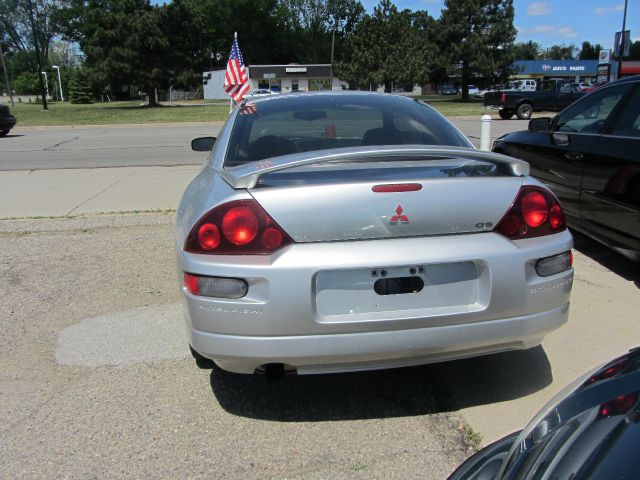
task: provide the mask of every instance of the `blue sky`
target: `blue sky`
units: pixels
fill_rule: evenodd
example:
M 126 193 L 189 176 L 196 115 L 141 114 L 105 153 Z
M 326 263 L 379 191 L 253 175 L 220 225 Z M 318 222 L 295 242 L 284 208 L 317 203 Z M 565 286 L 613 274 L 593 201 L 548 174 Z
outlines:
M 544 46 L 573 43 L 579 46 L 585 39 L 593 43 L 599 43 L 606 48 L 612 48 L 615 32 L 621 30 L 625 0 L 514 0 L 515 12 L 515 24 L 518 30 L 517 41 L 533 40 Z M 438 18 L 445 0 L 392 0 L 399 9 L 426 10 L 434 17 Z M 626 29 L 631 30 L 631 39 L 640 40 L 640 0 L 628 0 Z M 370 12 L 379 1 L 374 0 L 360 0 Z

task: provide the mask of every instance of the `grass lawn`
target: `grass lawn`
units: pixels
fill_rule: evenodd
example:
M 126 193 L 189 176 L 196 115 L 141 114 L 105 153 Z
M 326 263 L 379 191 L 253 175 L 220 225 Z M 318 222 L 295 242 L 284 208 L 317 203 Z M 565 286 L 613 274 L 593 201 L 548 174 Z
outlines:
M 435 95 L 433 96 L 420 96 L 418 98 L 436 109 L 446 116 L 476 116 L 480 117 L 487 112 L 481 109 L 483 102 L 482 100 L 474 99 L 470 99 L 469 102 L 462 102 L 459 96 L 445 96 Z
M 227 119 L 229 108 L 228 101 L 214 104 L 206 104 L 195 102 L 179 106 L 173 105 L 166 105 L 156 108 L 149 108 L 137 102 L 121 102 L 99 103 L 87 105 L 75 105 L 66 103 L 49 103 L 49 111 L 42 111 L 41 105 L 32 103 L 16 103 L 14 107 L 10 107 L 12 114 L 17 117 L 19 126 L 54 126 L 157 123 L 188 122 L 223 121 Z M 418 97 L 447 116 L 453 116 L 482 115 L 481 102 L 475 100 L 464 104 L 458 97 L 434 96 Z
M 121 102 L 99 103 L 84 105 L 77 105 L 66 103 L 50 103 L 47 111 L 42 111 L 42 105 L 30 103 L 16 103 L 14 108 L 10 106 L 12 114 L 16 116 L 19 126 L 47 126 L 80 125 L 126 124 L 189 122 L 222 121 L 227 119 L 229 108 L 228 103 L 211 105 L 194 103 L 187 106 L 164 106 L 156 108 L 149 108 L 137 102 Z

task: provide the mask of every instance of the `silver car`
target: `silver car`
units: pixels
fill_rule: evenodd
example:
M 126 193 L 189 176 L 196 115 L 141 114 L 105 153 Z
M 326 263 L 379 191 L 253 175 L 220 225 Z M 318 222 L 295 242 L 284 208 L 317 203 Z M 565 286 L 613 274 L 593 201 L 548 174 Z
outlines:
M 213 149 L 203 168 L 186 189 L 177 212 L 175 240 L 189 342 L 195 357 L 211 359 L 221 368 L 236 373 L 272 372 L 325 373 L 407 366 L 533 347 L 567 320 L 573 276 L 572 237 L 566 228 L 562 209 L 551 191 L 529 176 L 528 163 L 502 155 L 475 150 L 466 137 L 438 112 L 416 99 L 373 93 L 319 92 L 270 97 L 241 104 L 228 118 L 217 139 L 210 137 L 193 140 L 195 150 Z

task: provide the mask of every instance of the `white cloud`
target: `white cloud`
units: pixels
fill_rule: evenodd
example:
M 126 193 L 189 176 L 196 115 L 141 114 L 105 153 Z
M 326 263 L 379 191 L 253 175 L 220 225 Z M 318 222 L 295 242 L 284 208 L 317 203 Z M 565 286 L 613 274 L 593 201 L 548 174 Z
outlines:
M 550 33 L 555 31 L 556 27 L 549 25 L 539 25 L 535 27 L 534 27 L 529 31 L 532 33 Z
M 564 38 L 574 38 L 578 36 L 578 34 L 573 28 L 569 27 L 562 27 L 558 29 L 558 33 Z
M 571 39 L 577 37 L 578 33 L 571 27 L 560 25 L 554 25 L 543 24 L 527 29 L 522 29 L 518 31 L 518 34 L 534 34 L 550 36 L 559 36 L 566 39 Z
M 528 5 L 527 10 L 527 15 L 534 16 L 541 15 L 545 15 L 551 12 L 551 9 L 549 4 L 545 2 L 535 2 Z
M 442 0 L 421 0 L 422 2 L 423 3 L 432 5 L 441 3 Z
M 624 6 L 623 4 L 619 4 L 611 7 L 597 7 L 593 9 L 593 12 L 597 15 L 606 15 L 612 13 L 623 11 L 624 11 Z

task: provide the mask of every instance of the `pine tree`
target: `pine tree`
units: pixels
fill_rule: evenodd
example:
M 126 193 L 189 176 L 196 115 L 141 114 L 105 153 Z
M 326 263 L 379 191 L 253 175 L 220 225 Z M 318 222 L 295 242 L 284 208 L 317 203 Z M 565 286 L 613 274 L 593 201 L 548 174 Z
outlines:
M 440 52 L 453 73 L 458 73 L 461 78 L 463 100 L 468 100 L 468 86 L 474 73 L 481 74 L 487 77 L 499 77 L 508 67 L 511 61 L 510 54 L 516 33 L 513 22 L 514 16 L 513 0 L 446 0 L 439 22 L 439 36 Z
M 89 85 L 87 72 L 83 69 L 76 69 L 72 74 L 68 84 L 68 93 L 71 104 L 88 104 L 93 103 L 93 96 L 92 91 Z
M 381 0 L 371 16 L 367 15 L 361 22 L 356 25 L 355 30 L 348 40 L 349 57 L 336 64 L 335 71 L 338 76 L 353 85 L 366 88 L 384 85 L 386 91 L 391 91 L 392 86 L 412 87 L 414 83 L 425 83 L 429 74 L 430 62 L 433 56 L 433 46 L 429 39 L 436 21 L 425 11 L 412 12 L 408 10 L 399 11 L 390 0 Z

